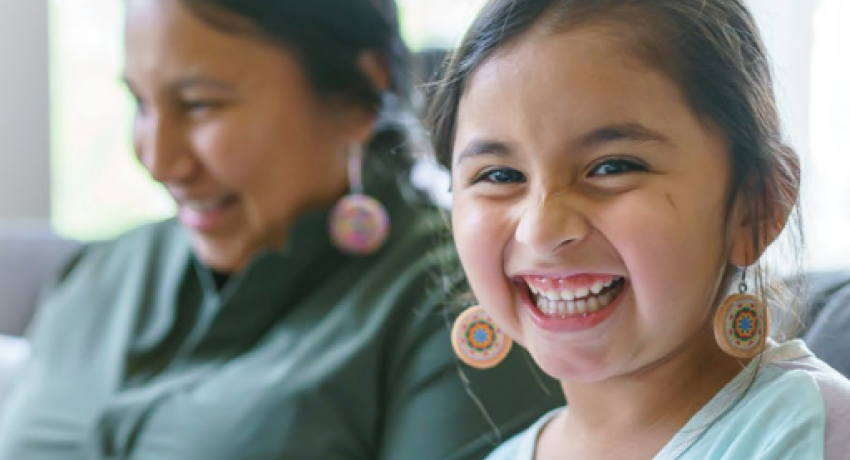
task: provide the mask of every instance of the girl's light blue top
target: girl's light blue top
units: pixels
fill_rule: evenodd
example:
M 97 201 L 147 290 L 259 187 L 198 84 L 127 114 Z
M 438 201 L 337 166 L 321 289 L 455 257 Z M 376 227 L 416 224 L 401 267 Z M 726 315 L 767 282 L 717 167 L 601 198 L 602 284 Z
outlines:
M 801 340 L 794 340 L 774 347 L 763 353 L 761 360 L 754 360 L 687 423 L 652 460 L 850 460 L 850 382 L 812 354 Z M 525 431 L 512 438 L 488 456 L 486 460 L 534 460 L 538 436 L 546 424 L 566 408 L 549 412 Z M 747 387 L 756 372 L 754 381 Z

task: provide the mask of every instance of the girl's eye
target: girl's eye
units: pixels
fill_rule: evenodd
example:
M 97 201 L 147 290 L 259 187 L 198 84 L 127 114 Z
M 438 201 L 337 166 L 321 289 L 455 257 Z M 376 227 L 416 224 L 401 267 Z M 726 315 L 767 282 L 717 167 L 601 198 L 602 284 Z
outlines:
M 596 165 L 590 172 L 590 176 L 602 176 L 619 175 L 634 172 L 645 172 L 649 169 L 643 164 L 633 160 L 623 159 L 610 159 Z
M 473 183 L 484 182 L 499 184 L 505 184 L 525 182 L 525 176 L 520 172 L 513 169 L 505 168 L 499 169 L 492 169 L 482 172 L 479 176 L 474 179 Z

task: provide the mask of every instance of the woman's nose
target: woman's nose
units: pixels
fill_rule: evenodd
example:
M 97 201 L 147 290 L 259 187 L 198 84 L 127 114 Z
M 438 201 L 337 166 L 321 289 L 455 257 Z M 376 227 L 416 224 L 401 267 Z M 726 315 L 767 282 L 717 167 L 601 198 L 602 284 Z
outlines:
M 550 255 L 586 237 L 590 227 L 585 216 L 575 205 L 570 198 L 564 195 L 547 195 L 530 200 L 521 218 L 515 234 L 516 240 L 541 256 Z
M 160 116 L 151 114 L 152 115 L 138 115 L 135 124 L 135 136 L 136 150 L 140 161 L 154 180 L 163 183 L 179 183 L 184 182 L 191 178 L 197 167 L 197 162 L 187 143 L 182 135 L 179 127 Z

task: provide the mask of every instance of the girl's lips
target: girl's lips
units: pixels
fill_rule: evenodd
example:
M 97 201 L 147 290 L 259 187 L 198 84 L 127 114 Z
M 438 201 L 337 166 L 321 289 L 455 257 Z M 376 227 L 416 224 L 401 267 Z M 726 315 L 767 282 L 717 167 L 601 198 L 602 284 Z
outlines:
M 591 329 L 603 322 L 619 307 L 630 285 L 627 280 L 623 279 L 623 285 L 614 299 L 606 306 L 595 312 L 579 315 L 573 315 L 565 317 L 558 317 L 548 316 L 537 307 L 529 287 L 524 282 L 516 281 L 517 285 L 520 290 L 521 299 L 534 324 L 541 329 L 550 332 L 561 333 L 578 332 Z

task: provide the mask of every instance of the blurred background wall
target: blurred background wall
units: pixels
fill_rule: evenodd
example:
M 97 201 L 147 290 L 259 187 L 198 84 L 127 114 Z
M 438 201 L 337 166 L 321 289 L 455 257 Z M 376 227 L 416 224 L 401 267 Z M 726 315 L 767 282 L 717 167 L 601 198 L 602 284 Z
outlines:
M 48 0 L 0 0 L 0 219 L 49 219 L 51 210 L 50 189 L 51 184 L 50 149 L 48 46 Z

